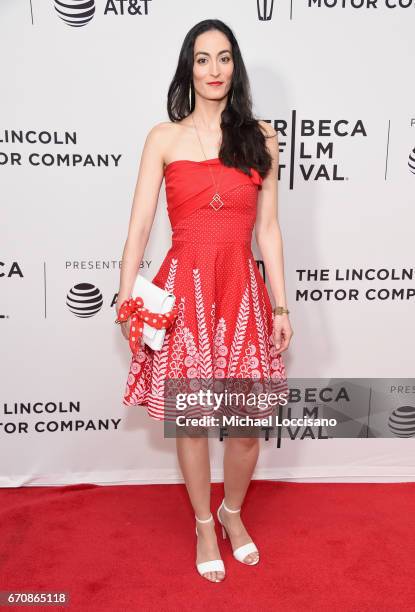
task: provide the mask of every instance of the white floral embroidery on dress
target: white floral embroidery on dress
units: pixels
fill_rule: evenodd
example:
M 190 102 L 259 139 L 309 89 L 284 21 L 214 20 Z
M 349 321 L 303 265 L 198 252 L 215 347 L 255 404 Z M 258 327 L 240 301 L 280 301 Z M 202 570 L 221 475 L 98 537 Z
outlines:
M 193 275 L 195 291 L 197 328 L 198 334 L 198 350 L 199 360 L 198 377 L 205 379 L 212 379 L 212 355 L 207 328 L 204 304 L 201 278 L 199 269 L 195 268 L 193 271 Z
M 166 379 L 169 351 L 169 344 L 172 331 L 172 327 L 169 327 L 166 331 L 163 344 L 161 349 L 157 351 L 154 351 L 151 384 L 151 390 L 152 394 L 160 397 L 160 398 L 164 397 L 164 384 Z M 164 288 L 167 291 L 174 292 L 174 284 L 178 263 L 178 258 L 173 258 L 171 261 L 169 272 Z
M 204 298 L 201 273 L 199 268 L 193 268 L 195 311 L 192 315 L 191 320 L 196 314 L 196 329 L 190 329 L 186 309 L 188 305 L 184 296 L 178 298 L 178 315 L 173 326 L 166 331 L 165 339 L 162 349 L 154 352 L 146 346 L 139 349 L 133 359 L 124 395 L 129 394 L 127 404 L 136 405 L 147 401 L 150 412 L 156 415 L 165 409 L 164 386 L 166 378 L 178 380 L 178 387 L 182 384 L 195 391 L 200 388 L 199 379 L 217 380 L 224 379 L 269 379 L 286 378 L 285 367 L 280 354 L 275 346 L 270 316 L 270 309 L 267 305 L 264 287 L 259 288 L 252 261 L 248 257 L 249 278 L 244 290 L 233 327 L 234 319 L 227 321 L 225 316 L 216 317 L 220 312 L 216 303 L 212 303 L 209 310 Z M 178 259 L 174 257 L 171 261 L 165 288 L 174 293 L 175 280 L 178 267 Z M 210 312 L 211 347 L 207 324 L 206 312 Z M 228 335 L 233 328 L 233 337 Z
M 217 323 L 213 341 L 214 359 L 214 366 L 215 364 L 214 374 L 215 378 L 225 378 L 225 369 L 227 365 L 227 361 L 226 357 L 228 353 L 228 349 L 225 343 L 225 337 L 227 326 L 224 317 L 220 317 Z
M 183 366 L 185 349 L 184 326 L 185 297 L 181 297 L 178 306 L 178 315 L 175 322 L 174 331 L 172 341 L 172 348 L 169 374 L 169 378 L 181 378 L 184 376 L 183 371 Z
M 229 362 L 228 367 L 227 378 L 231 378 L 236 377 L 236 370 L 239 357 L 245 337 L 249 316 L 249 288 L 246 286 L 241 303 L 239 308 L 234 335 L 230 349 Z

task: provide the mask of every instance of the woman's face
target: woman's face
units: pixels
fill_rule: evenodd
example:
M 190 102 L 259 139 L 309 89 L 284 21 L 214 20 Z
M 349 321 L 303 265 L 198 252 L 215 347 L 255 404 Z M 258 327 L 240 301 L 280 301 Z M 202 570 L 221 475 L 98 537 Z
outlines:
M 230 41 L 223 33 L 217 30 L 212 30 L 199 35 L 195 40 L 194 49 L 193 80 L 195 89 L 199 95 L 206 99 L 217 100 L 221 99 L 227 95 L 231 87 L 233 70 L 233 60 Z

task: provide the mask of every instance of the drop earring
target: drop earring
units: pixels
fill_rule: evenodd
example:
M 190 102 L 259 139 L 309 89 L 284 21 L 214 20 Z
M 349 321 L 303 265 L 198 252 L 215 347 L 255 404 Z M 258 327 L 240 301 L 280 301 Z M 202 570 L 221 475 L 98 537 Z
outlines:
M 189 111 L 193 110 L 192 109 L 192 88 L 190 83 L 189 92 Z

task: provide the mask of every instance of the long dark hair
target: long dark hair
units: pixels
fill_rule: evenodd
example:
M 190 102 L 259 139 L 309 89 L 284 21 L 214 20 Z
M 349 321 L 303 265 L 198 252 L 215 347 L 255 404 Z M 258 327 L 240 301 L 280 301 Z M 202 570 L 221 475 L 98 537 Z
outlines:
M 238 43 L 231 29 L 219 19 L 207 19 L 198 23 L 190 29 L 185 38 L 182 45 L 175 74 L 168 90 L 167 109 L 170 120 L 174 122 L 182 120 L 193 111 L 195 103 L 195 95 L 193 81 L 194 43 L 198 35 L 211 30 L 217 30 L 225 34 L 231 44 L 234 67 L 232 78 L 232 84 L 228 94 L 227 104 L 221 115 L 222 143 L 219 153 L 219 157 L 226 166 L 235 167 L 250 175 L 249 167 L 254 167 L 263 178 L 272 166 L 272 158 L 266 146 L 266 137 L 252 113 L 252 100 L 248 76 L 242 57 Z M 191 86 L 191 102 L 189 98 L 189 90 Z

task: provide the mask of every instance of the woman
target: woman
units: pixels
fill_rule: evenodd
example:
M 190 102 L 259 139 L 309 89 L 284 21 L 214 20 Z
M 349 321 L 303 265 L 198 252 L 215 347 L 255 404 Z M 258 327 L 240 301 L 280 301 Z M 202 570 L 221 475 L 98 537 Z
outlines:
M 168 111 L 171 122 L 157 124 L 148 134 L 143 150 L 132 209 L 128 235 L 124 250 L 117 309 L 129 298 L 154 218 L 161 184 L 165 177 L 168 211 L 173 231 L 172 245 L 152 282 L 175 293 L 178 317 L 166 332 L 163 349 L 155 351 L 144 345 L 133 355 L 123 401 L 127 405 L 146 406 L 151 417 L 166 421 L 172 416 L 163 401 L 163 383 L 168 378 L 274 378 L 286 384 L 285 369 L 281 354 L 288 346 L 293 333 L 286 310 L 282 242 L 277 216 L 278 145 L 276 133 L 271 126 L 252 117 L 249 83 L 237 41 L 229 28 L 220 20 L 205 20 L 192 27 L 183 43 L 175 75 L 169 89 Z M 208 436 L 176 436 L 178 457 L 196 519 L 197 547 L 196 565 L 200 575 L 211 581 L 221 581 L 225 576 L 225 568 L 219 552 L 210 505 L 210 473 Z M 249 566 L 259 562 L 259 553 L 241 520 L 240 511 L 259 453 L 259 437 L 229 437 L 225 440 L 224 463 L 224 499 L 216 514 L 224 535 L 228 534 L 235 558 Z M 281 307 L 274 316 L 268 293 L 251 252 L 251 235 L 255 223 L 255 235 L 266 267 L 276 304 Z M 129 339 L 130 325 L 128 319 L 121 326 L 124 337 Z

